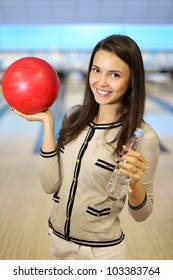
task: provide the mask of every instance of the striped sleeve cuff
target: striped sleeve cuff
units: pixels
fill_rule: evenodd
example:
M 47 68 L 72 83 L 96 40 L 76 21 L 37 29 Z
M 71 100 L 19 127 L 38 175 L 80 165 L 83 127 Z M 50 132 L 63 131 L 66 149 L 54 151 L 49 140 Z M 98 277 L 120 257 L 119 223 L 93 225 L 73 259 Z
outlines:
M 143 201 L 140 205 L 133 207 L 135 206 L 130 205 L 129 200 L 128 203 L 129 207 L 133 210 L 138 210 L 144 207 L 147 202 L 147 196 L 145 192 L 145 197 Z
M 57 150 L 52 151 L 48 152 L 43 152 L 45 151 L 40 150 L 40 155 L 45 158 L 49 158 L 53 157 L 57 155 Z

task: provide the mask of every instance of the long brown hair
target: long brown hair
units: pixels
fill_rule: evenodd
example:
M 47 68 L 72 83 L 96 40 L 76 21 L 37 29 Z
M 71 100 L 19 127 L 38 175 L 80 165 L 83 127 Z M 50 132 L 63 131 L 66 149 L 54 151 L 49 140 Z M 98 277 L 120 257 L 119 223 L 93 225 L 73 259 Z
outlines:
M 113 53 L 129 65 L 131 71 L 130 86 L 127 90 L 123 98 L 120 110 L 120 116 L 119 121 L 122 121 L 122 125 L 120 130 L 118 134 L 113 141 L 117 141 L 117 147 L 114 153 L 118 153 L 122 149 L 122 145 L 125 144 L 135 131 L 136 127 L 140 127 L 143 120 L 145 101 L 146 94 L 145 89 L 145 75 L 143 61 L 142 57 L 141 52 L 138 46 L 130 37 L 123 35 L 111 35 L 98 43 L 93 50 L 89 63 L 86 81 L 85 92 L 84 98 L 83 105 L 77 107 L 70 115 L 65 117 L 62 124 L 61 131 L 60 129 L 57 145 L 58 150 L 60 146 L 64 146 L 74 140 L 80 133 L 96 116 L 98 112 L 99 108 L 99 104 L 95 102 L 94 96 L 91 90 L 89 82 L 89 77 L 93 62 L 94 57 L 97 51 L 104 50 Z

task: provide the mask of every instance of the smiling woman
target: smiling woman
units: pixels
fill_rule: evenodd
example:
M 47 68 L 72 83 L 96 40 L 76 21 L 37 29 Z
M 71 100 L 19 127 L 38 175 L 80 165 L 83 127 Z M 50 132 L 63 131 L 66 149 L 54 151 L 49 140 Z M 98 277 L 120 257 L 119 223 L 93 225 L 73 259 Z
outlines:
M 137 127 L 143 128 L 144 134 L 140 152 L 130 151 L 124 155 L 126 161 L 122 162 L 120 172 L 126 172 L 126 175 L 132 178 L 127 196 L 128 202 L 128 211 L 135 221 L 143 221 L 149 217 L 153 209 L 153 187 L 159 152 L 159 141 L 155 132 L 143 119 L 145 99 L 145 85 L 143 61 L 139 47 L 131 38 L 121 35 L 112 35 L 100 41 L 95 47 L 90 58 L 86 82 L 84 99 L 83 104 L 70 109 L 65 116 L 56 143 L 54 139 L 54 118 L 50 111 L 32 115 L 18 114 L 30 121 L 40 121 L 43 125 L 43 139 L 40 154 L 40 178 L 43 189 L 48 193 L 53 195 L 54 206 L 49 219 L 49 233 L 51 241 L 50 252 L 50 259 L 78 260 L 87 259 L 126 259 L 126 248 L 123 233 L 120 222 L 120 214 L 125 204 L 125 198 L 118 199 L 113 195 L 107 193 L 107 186 L 115 166 L 119 152 L 122 148 L 126 150 L 125 144 L 131 137 Z M 138 170 L 138 175 L 132 176 L 131 170 Z

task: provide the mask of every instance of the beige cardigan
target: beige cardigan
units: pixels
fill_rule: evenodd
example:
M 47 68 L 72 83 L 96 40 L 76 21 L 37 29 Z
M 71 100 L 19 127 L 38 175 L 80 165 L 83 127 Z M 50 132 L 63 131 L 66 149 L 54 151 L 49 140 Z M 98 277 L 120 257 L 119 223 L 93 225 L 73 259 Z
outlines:
M 60 154 L 61 170 L 61 178 L 60 175 L 58 161 L 57 152 L 53 151 L 49 153 L 40 152 L 40 164 L 39 168 L 42 187 L 48 194 L 52 193 L 54 202 L 52 211 L 49 220 L 49 225 L 57 236 L 74 242 L 78 244 L 89 246 L 109 246 L 118 244 L 123 240 L 124 234 L 121 229 L 119 215 L 125 203 L 125 198 L 118 200 L 113 196 L 107 196 L 106 187 L 115 166 L 115 159 L 112 155 L 113 148 L 105 143 L 106 139 L 111 140 L 119 131 L 121 123 L 115 123 L 110 130 L 110 124 L 97 124 L 91 123 L 78 137 L 75 141 L 61 148 Z M 159 155 L 159 142 L 158 137 L 154 130 L 147 124 L 143 124 L 142 127 L 144 131 L 144 137 L 142 138 L 140 150 L 146 159 L 148 164 L 144 175 L 142 179 L 143 185 L 146 195 L 144 202 L 139 206 L 134 208 L 128 205 L 129 212 L 136 221 L 143 221 L 152 213 L 153 205 L 153 187 L 154 177 Z

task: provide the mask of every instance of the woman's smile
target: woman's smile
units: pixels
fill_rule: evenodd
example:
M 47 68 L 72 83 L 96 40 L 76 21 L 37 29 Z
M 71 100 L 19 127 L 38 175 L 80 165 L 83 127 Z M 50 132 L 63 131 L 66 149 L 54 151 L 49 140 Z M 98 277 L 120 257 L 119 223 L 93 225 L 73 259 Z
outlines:
M 101 97 L 108 97 L 111 93 L 112 95 L 112 91 L 104 90 L 96 88 L 96 90 L 97 94 Z

